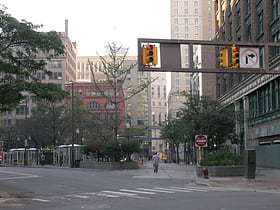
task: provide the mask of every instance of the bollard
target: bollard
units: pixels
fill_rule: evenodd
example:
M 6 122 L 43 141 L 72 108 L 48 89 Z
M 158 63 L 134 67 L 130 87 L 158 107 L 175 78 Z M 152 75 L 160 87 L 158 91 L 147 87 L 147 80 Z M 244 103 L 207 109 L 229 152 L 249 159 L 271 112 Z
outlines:
M 208 168 L 203 168 L 204 179 L 209 179 L 209 173 Z

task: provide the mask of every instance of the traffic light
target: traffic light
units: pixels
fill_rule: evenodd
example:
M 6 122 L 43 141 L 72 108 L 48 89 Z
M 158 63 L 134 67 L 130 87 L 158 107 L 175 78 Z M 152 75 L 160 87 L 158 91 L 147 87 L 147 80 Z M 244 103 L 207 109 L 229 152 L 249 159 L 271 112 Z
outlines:
M 228 59 L 228 50 L 229 49 L 225 48 L 223 49 L 219 52 L 220 66 L 222 68 L 228 68 L 229 64 Z
M 154 66 L 158 64 L 158 58 L 157 47 L 155 45 L 147 44 L 142 47 L 142 65 L 145 66 Z
M 235 68 L 239 68 L 239 62 L 240 64 L 239 59 L 239 48 L 234 45 L 232 47 L 231 45 L 232 57 L 232 68 L 237 69 Z

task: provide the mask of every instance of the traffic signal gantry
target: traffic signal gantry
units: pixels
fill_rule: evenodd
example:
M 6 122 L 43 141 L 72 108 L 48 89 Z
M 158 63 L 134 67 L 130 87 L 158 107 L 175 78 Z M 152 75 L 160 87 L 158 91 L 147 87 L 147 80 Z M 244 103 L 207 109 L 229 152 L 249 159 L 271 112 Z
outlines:
M 240 60 L 239 62 L 240 57 L 239 48 L 234 45 L 233 45 L 229 47 L 226 47 L 220 50 L 219 55 L 220 67 L 226 69 L 237 69 L 239 68 Z
M 148 44 L 142 46 L 142 65 L 145 66 L 156 66 L 158 63 L 158 50 L 156 46 L 148 43 Z

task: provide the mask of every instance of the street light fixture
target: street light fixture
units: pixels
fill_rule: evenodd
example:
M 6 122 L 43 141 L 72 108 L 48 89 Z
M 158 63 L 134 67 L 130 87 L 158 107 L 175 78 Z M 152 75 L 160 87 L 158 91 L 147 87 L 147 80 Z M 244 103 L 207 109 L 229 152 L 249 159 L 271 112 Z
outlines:
M 128 137 L 128 142 L 129 140 L 129 136 L 130 138 L 129 131 L 131 126 L 129 121 L 128 123 L 127 121 L 126 125 Z

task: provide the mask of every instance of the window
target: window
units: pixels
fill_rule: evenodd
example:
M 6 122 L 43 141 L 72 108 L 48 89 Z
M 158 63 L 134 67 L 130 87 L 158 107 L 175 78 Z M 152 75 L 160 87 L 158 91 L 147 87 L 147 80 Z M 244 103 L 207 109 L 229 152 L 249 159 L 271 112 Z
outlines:
M 198 25 L 198 18 L 195 18 L 194 20 L 194 24 L 197 25 Z
M 198 31 L 199 27 L 198 29 L 198 26 L 194 26 L 194 30 L 197 31 Z
M 184 14 L 187 15 L 188 13 L 188 9 L 184 9 Z
M 194 1 L 194 6 L 198 6 L 198 1 Z
M 178 1 L 175 1 L 174 3 L 175 7 L 178 7 Z
M 105 108 L 111 110 L 116 108 L 114 107 L 116 107 L 114 103 L 110 102 L 108 102 L 107 104 L 106 102 Z
M 185 18 L 184 21 L 185 24 L 188 24 L 188 18 Z
M 93 110 L 100 109 L 100 104 L 94 101 L 90 102 L 88 105 L 88 109 Z
M 198 9 L 194 9 L 194 14 L 198 14 Z
M 185 32 L 188 32 L 189 28 L 188 26 L 183 27 L 185 28 Z
M 178 14 L 179 13 L 177 8 L 176 10 L 175 8 L 175 14 Z
M 184 1 L 184 6 L 187 7 L 188 5 L 188 1 Z
M 176 85 L 179 85 L 179 79 L 176 79 Z
M 178 19 L 179 18 L 175 18 L 175 24 L 179 24 Z
M 179 27 L 177 25 L 175 28 L 175 31 L 179 31 Z
M 279 5 L 278 0 L 272 0 L 272 9 L 271 7 L 272 11 L 272 21 L 276 19 L 278 17 L 279 13 L 278 9 Z
M 262 34 L 264 29 L 263 28 L 263 11 L 261 11 L 257 16 L 258 32 L 259 35 Z

